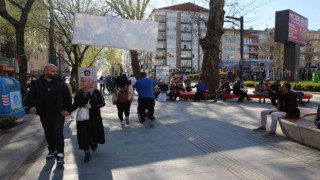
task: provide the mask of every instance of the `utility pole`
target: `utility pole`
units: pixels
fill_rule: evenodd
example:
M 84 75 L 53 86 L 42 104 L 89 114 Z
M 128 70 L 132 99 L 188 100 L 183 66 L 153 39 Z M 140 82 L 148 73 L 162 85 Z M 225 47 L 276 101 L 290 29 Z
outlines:
M 243 48 L 243 31 L 244 33 L 243 26 L 243 16 L 242 16 L 239 18 L 234 17 L 230 16 L 226 16 L 226 18 L 232 19 L 235 20 L 240 21 L 240 72 L 242 77 L 243 73 L 243 53 L 244 55 L 243 51 L 244 53 Z M 229 22 L 231 21 L 227 21 L 225 22 Z

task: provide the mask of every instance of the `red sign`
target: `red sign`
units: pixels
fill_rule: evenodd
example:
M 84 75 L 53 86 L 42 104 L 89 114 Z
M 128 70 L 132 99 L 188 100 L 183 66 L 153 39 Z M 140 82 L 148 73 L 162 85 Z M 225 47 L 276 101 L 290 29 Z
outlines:
M 0 70 L 3 70 L 9 72 L 14 72 L 15 71 L 14 67 L 8 66 L 1 66 L 0 64 Z
M 293 11 L 289 10 L 289 14 L 288 35 L 288 41 L 299 43 L 303 45 L 306 45 L 307 43 L 306 39 L 308 27 L 308 19 L 298 14 Z

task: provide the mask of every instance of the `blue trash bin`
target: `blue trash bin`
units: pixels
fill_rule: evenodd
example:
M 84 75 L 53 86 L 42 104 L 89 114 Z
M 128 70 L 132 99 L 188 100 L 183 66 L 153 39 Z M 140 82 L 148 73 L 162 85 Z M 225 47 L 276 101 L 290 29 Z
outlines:
M 11 77 L 0 77 L 0 116 L 17 116 L 15 117 L 20 118 L 25 115 L 25 111 L 22 102 L 22 98 L 20 86 L 19 82 L 15 79 Z

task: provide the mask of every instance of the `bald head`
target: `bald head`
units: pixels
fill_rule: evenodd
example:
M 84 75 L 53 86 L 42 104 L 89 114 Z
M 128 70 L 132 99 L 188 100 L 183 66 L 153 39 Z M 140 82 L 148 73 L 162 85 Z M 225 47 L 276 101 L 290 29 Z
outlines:
M 58 73 L 57 70 L 58 70 L 57 66 L 56 66 L 53 64 L 49 64 L 45 66 L 44 69 L 44 73 L 45 79 L 50 80 L 52 80 L 56 78 Z

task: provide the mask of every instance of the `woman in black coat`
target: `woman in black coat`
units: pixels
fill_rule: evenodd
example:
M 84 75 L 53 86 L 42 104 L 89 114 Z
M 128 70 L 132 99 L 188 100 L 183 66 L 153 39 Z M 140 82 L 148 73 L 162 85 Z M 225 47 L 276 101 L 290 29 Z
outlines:
M 80 107 L 84 107 L 89 109 L 89 120 L 81 121 L 77 121 L 77 136 L 79 148 L 85 151 L 85 156 L 84 161 L 86 162 L 90 161 L 90 150 L 91 148 L 94 152 L 98 146 L 97 144 L 104 144 L 105 142 L 104 128 L 100 111 L 100 108 L 105 105 L 104 99 L 99 90 L 97 90 L 97 81 L 93 77 L 85 76 L 81 78 L 80 85 L 81 89 L 77 91 L 74 98 L 74 102 L 72 106 L 72 111 L 73 111 Z

